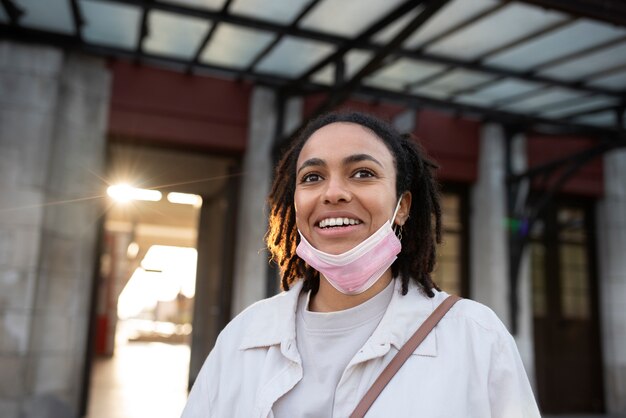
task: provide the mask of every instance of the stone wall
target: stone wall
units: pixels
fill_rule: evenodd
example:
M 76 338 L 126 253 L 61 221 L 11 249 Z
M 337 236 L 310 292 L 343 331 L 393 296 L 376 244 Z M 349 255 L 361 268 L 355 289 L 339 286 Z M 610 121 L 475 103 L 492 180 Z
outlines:
M 102 214 L 105 185 L 101 178 L 105 155 L 106 112 L 108 108 L 110 77 L 102 61 L 66 53 L 54 48 L 0 42 L 0 412 L 2 418 L 48 416 L 53 409 L 69 417 L 77 412 L 80 402 L 88 325 L 90 297 L 99 218 Z

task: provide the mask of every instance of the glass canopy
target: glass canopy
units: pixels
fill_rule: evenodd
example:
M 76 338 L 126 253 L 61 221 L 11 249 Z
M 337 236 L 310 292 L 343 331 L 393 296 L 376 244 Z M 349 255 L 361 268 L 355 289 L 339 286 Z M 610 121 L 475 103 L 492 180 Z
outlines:
M 325 91 L 332 95 L 349 83 L 358 94 L 419 106 L 435 106 L 472 114 L 505 115 L 508 120 L 551 122 L 556 126 L 585 129 L 601 127 L 608 133 L 624 128 L 617 125 L 626 102 L 626 27 L 608 18 L 595 20 L 540 1 L 454 0 L 429 2 L 400 0 L 243 0 L 4 0 L 0 4 L 0 30 L 3 37 L 81 49 L 88 53 L 149 61 L 152 66 L 159 63 L 186 71 L 248 79 L 279 87 L 288 86 L 290 94 L 306 94 L 310 91 Z

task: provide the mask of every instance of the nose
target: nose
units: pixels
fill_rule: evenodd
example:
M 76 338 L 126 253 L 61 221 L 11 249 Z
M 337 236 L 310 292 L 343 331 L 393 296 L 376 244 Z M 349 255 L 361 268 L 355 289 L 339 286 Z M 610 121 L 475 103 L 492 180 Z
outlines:
M 343 202 L 350 202 L 352 194 L 349 189 L 348 185 L 344 179 L 339 178 L 335 177 L 327 180 L 325 188 L 323 192 L 323 199 L 324 203 L 329 204 L 335 204 Z

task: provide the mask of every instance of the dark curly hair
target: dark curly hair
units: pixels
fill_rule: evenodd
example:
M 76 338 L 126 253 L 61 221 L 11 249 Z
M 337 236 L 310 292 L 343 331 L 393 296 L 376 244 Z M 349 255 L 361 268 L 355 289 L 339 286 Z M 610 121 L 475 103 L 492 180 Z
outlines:
M 268 199 L 270 210 L 268 231 L 266 235 L 266 242 L 271 254 L 271 260 L 277 263 L 282 273 L 281 287 L 286 291 L 296 280 L 304 279 L 303 291 L 312 290 L 315 294 L 319 287 L 319 273 L 296 254 L 296 248 L 300 240 L 297 230 L 294 203 L 294 196 L 296 185 L 296 166 L 299 155 L 304 145 L 314 132 L 327 125 L 338 122 L 358 124 L 369 129 L 387 146 L 393 157 L 396 170 L 396 195 L 398 199 L 406 190 L 412 193 L 412 202 L 409 217 L 403 226 L 401 252 L 391 267 L 393 277 L 400 275 L 402 282 L 402 293 L 407 294 L 410 277 L 419 283 L 430 297 L 434 296 L 433 288 L 439 290 L 431 278 L 436 258 L 436 246 L 441 240 L 441 211 L 438 185 L 432 173 L 437 167 L 427 156 L 415 140 L 409 135 L 401 135 L 389 124 L 373 116 L 358 112 L 333 112 L 321 116 L 309 122 L 297 136 L 277 165 L 271 190 Z

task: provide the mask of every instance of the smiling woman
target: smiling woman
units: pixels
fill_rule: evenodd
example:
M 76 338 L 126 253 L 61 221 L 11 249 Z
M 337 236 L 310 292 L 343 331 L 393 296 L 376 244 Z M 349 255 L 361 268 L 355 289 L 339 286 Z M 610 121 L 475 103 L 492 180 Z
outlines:
M 431 281 L 441 229 L 441 212 L 438 189 L 432 172 L 436 167 L 411 137 L 397 133 L 391 126 L 371 116 L 358 113 L 332 113 L 311 121 L 279 162 L 269 199 L 270 214 L 267 244 L 273 259 L 281 268 L 283 293 L 255 304 L 239 315 L 223 330 L 196 381 L 182 416 L 187 417 L 345 417 L 349 416 L 388 417 L 436 416 L 457 417 L 540 417 L 513 338 L 490 309 L 468 299 L 455 303 Z M 450 309 L 431 332 L 424 328 L 443 307 Z M 417 344 L 408 344 L 422 334 Z

